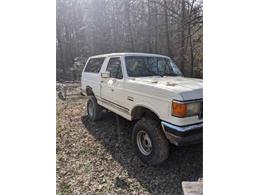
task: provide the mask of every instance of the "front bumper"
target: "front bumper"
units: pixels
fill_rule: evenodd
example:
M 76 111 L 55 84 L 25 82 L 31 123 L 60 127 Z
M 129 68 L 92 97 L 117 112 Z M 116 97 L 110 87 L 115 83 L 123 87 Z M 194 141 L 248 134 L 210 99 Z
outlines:
M 184 145 L 198 143 L 202 141 L 203 135 L 203 123 L 196 124 L 185 126 L 178 126 L 162 121 L 161 123 L 162 127 L 167 139 L 172 143 L 178 146 L 180 145 Z

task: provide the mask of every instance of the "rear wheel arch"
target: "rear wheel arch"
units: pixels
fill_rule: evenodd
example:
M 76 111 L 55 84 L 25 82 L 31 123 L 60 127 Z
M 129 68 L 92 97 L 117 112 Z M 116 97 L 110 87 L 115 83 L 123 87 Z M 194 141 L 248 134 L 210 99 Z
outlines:
M 95 95 L 91 87 L 90 86 L 86 86 L 86 92 L 87 96 L 95 96 Z

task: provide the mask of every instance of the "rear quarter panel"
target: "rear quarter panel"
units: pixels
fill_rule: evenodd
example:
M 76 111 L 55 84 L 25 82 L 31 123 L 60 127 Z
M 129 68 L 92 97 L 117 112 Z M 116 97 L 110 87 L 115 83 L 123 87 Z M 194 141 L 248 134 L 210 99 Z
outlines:
M 84 72 L 86 66 L 91 58 L 89 58 L 82 72 L 81 83 L 81 88 L 83 92 L 86 92 L 86 88 L 87 86 L 91 87 L 93 92 L 94 92 L 95 96 L 100 96 L 100 88 L 101 76 L 101 72 L 105 70 L 108 59 L 107 57 L 106 57 L 100 70 L 99 73 Z

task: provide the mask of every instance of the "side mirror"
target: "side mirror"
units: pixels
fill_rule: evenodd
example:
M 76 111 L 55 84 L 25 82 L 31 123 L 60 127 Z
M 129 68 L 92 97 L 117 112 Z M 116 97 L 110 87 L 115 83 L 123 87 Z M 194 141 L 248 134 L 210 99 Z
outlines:
M 110 72 L 103 72 L 105 73 L 101 73 L 101 78 L 110 78 Z

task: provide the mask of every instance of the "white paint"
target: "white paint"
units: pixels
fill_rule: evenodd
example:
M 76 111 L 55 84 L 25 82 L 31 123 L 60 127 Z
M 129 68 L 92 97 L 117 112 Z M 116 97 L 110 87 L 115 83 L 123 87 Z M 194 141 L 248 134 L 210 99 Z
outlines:
M 183 118 L 173 117 L 171 113 L 172 100 L 185 101 L 203 98 L 203 86 L 202 79 L 198 79 L 181 77 L 169 77 L 167 76 L 163 77 L 157 76 L 133 78 L 127 76 L 124 58 L 126 56 L 156 56 L 169 58 L 170 57 L 155 54 L 133 53 L 117 53 L 113 54 L 107 54 L 95 56 L 89 58 L 106 57 L 99 73 L 94 73 L 82 72 L 82 91 L 85 92 L 87 86 L 90 86 L 96 96 L 107 100 L 123 107 L 129 110 L 128 114 L 121 111 L 115 111 L 115 107 L 102 103 L 100 99 L 98 103 L 112 111 L 131 121 L 131 113 L 135 107 L 140 106 L 146 107 L 158 115 L 160 119 L 176 125 L 187 125 L 201 122 L 203 121 L 196 116 Z M 123 79 L 107 78 L 101 78 L 101 73 L 106 72 L 106 68 L 109 60 L 112 57 L 120 57 L 123 74 Z M 132 97 L 134 101 L 129 101 L 128 96 Z

